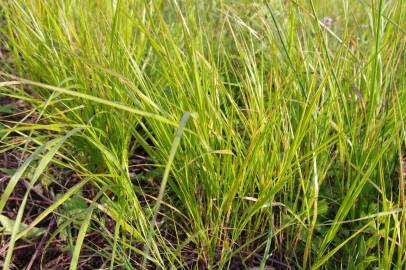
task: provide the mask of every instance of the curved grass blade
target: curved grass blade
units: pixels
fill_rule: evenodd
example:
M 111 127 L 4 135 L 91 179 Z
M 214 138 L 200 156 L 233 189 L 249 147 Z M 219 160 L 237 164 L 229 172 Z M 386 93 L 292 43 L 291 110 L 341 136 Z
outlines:
M 13 251 L 17 236 L 20 230 L 20 226 L 23 216 L 24 211 L 28 198 L 31 189 L 44 171 L 56 153 L 65 141 L 70 137 L 81 129 L 73 129 L 64 136 L 64 137 L 53 140 L 48 143 L 43 145 L 44 148 L 55 143 L 55 145 L 51 147 L 49 151 L 43 156 L 35 170 L 30 182 L 30 185 L 27 190 L 18 211 L 11 237 L 6 257 L 3 265 L 3 269 L 8 269 L 10 264 Z M 21 175 L 16 173 L 20 177 L 15 178 L 14 187 L 17 182 L 21 176 Z M 31 161 L 37 157 L 40 152 L 31 155 L 34 157 L 31 160 Z

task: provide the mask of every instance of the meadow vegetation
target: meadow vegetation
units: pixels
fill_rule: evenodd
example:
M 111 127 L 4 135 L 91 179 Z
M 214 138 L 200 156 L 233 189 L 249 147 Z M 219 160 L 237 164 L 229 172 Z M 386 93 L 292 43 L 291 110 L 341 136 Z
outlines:
M 49 214 L 58 217 L 56 230 L 47 241 L 64 236 L 71 256 L 71 269 L 77 268 L 82 250 L 90 250 L 105 259 L 105 269 L 271 269 L 401 269 L 406 265 L 406 223 L 402 163 L 405 152 L 406 68 L 406 1 L 385 0 L 287 0 L 248 1 L 216 0 L 199 1 L 179 0 L 84 1 L 78 0 L 3 0 L 0 5 L 2 47 L 9 51 L 9 60 L 1 69 L 0 95 L 22 100 L 31 106 L 28 115 L 36 114 L 36 121 L 2 121 L 0 132 L 0 153 L 16 148 L 28 156 L 11 175 L 0 199 L 0 211 L 5 207 L 17 183 L 26 177 L 30 183 L 10 229 L 4 231 L 3 270 L 12 265 L 15 244 L 35 230 L 41 230 L 41 223 Z M 65 192 L 54 196 L 53 202 L 28 224 L 24 223 L 24 210 L 33 187 L 40 184 L 45 188 L 51 165 L 73 172 L 79 180 Z M 86 238 L 94 232 L 110 245 L 104 249 Z M 93 197 L 83 198 L 83 187 L 90 184 L 97 192 Z M 74 208 L 74 214 L 67 213 L 66 208 Z

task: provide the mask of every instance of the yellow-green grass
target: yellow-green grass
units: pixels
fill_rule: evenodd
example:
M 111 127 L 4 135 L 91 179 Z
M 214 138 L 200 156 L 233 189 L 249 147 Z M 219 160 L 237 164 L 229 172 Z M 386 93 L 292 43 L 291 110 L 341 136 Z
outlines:
M 1 93 L 25 99 L 45 118 L 57 141 L 67 140 L 50 159 L 76 172 L 100 190 L 100 194 L 90 203 L 74 249 L 72 265 L 74 270 L 87 231 L 99 231 L 111 244 L 111 250 L 94 250 L 108 260 L 110 268 L 135 269 L 149 266 L 166 269 L 183 268 L 229 269 L 239 261 L 239 267 L 274 265 L 310 269 L 401 269 L 406 263 L 405 215 L 401 184 L 402 150 L 405 146 L 406 70 L 406 1 L 362 0 L 323 1 L 307 0 L 230 1 L 226 0 L 194 1 L 158 1 L 4 0 L 0 7 L 6 24 L 2 31 L 5 46 L 11 51 L 13 62 L 2 74 Z M 41 149 L 49 147 L 39 125 L 19 123 L 0 130 L 4 149 L 10 148 L 14 141 L 10 134 L 26 137 Z M 128 162 L 142 148 L 151 160 L 155 185 L 151 188 L 145 175 L 131 175 Z M 110 216 L 116 223 L 114 232 L 104 229 L 101 213 Z M 8 253 L 11 257 L 13 243 L 19 236 L 16 232 L 11 235 Z M 44 160 L 50 157 L 34 151 L 32 158 Z M 46 213 L 57 210 L 67 195 Z M 33 94 L 27 96 L 23 87 L 29 87 Z M 7 196 L 2 195 L 0 205 L 6 204 Z M 18 181 L 20 175 L 16 173 L 12 181 Z

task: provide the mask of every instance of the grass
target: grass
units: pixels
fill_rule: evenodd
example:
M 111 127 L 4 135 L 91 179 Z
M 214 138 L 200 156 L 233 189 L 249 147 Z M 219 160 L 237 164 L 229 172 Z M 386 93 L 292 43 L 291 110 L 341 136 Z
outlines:
M 23 203 L 10 238 L 3 268 L 8 268 L 16 241 L 51 213 L 63 217 L 61 206 L 81 190 L 85 182 L 90 182 L 99 192 L 97 196 L 87 201 L 83 213 L 69 222 L 79 229 L 77 239 L 72 245 L 72 269 L 76 268 L 82 248 L 87 248 L 105 258 L 109 269 L 163 268 L 212 269 L 248 269 L 255 266 L 300 269 L 402 269 L 406 263 L 406 232 L 402 162 L 405 147 L 406 69 L 406 2 L 377 0 L 339 1 L 235 1 L 221 0 L 199 1 L 106 1 L 50 1 L 6 0 L 1 3 L 3 45 L 10 51 L 12 61 L 2 69 L 1 94 L 25 100 L 40 117 L 41 121 L 32 123 L 3 121 L 1 153 L 13 148 L 32 154 L 14 175 L 0 201 L 2 207 L 7 203 L 9 193 L 28 167 L 35 169 L 34 183 L 50 162 L 74 172 L 83 180 L 58 199 L 22 232 L 17 232 L 25 210 Z M 99 233 L 112 246 L 108 251 L 84 240 L 89 232 Z M 132 173 L 131 159 L 145 152 L 145 167 L 150 172 Z M 114 230 L 107 229 L 106 218 L 114 220 Z M 325 23 L 328 16 L 334 20 L 331 25 Z

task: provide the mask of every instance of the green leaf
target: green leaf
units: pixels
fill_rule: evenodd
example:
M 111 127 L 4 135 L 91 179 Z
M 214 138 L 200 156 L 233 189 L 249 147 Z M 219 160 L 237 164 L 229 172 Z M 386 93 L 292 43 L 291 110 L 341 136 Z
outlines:
M 80 253 L 85 236 L 90 223 L 94 208 L 91 207 L 87 212 L 81 227 L 80 228 L 75 245 L 72 256 L 70 268 L 68 269 L 72 270 L 77 269 Z
M 11 114 L 16 112 L 16 109 L 14 107 L 7 105 L 4 105 L 0 106 L 0 113 Z
M 16 169 L 4 168 L 0 168 L 0 172 L 1 171 L 7 175 L 10 176 L 14 175 L 16 171 Z
M 80 196 L 78 195 L 74 195 L 66 201 L 63 205 L 66 214 L 75 214 L 78 210 L 81 211 L 88 208 L 85 200 Z
M 7 234 L 11 234 L 15 225 L 15 220 L 11 219 L 6 216 L 0 214 L 0 222 L 5 233 Z M 33 227 L 32 229 L 28 231 L 28 233 L 22 238 L 26 240 L 37 237 L 41 235 L 45 232 L 45 230 L 41 228 Z M 28 228 L 28 225 L 24 224 L 25 223 L 20 223 L 18 233 L 19 233 Z
M 69 198 L 62 204 L 62 208 L 60 210 L 61 215 L 58 215 L 57 219 L 56 219 L 58 227 L 62 226 L 63 223 L 65 228 L 59 234 L 59 238 L 66 240 L 69 236 L 72 224 L 73 223 L 77 224 L 81 224 L 84 220 L 86 215 L 86 209 L 88 208 L 85 200 L 80 196 L 82 190 L 79 190 L 78 193 Z M 58 199 L 64 195 L 62 194 L 57 194 L 56 197 Z

